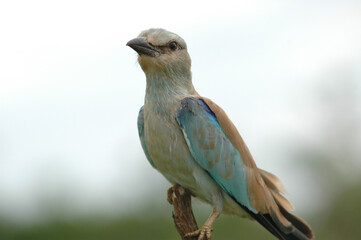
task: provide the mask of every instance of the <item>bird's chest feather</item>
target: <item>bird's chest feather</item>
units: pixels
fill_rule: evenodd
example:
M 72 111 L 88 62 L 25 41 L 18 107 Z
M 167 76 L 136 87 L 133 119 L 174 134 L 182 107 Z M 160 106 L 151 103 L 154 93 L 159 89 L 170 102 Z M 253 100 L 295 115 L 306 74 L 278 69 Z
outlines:
M 179 182 L 192 176 L 192 166 L 195 164 L 190 153 L 182 132 L 176 120 L 176 106 L 169 105 L 166 109 L 156 105 L 146 104 L 144 112 L 144 129 L 145 133 L 144 136 L 149 155 L 159 171 L 172 182 Z

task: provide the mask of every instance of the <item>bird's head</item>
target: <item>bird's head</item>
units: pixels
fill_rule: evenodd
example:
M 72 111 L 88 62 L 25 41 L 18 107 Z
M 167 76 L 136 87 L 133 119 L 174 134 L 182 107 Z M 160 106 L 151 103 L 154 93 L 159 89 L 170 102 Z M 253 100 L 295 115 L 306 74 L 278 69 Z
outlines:
M 190 57 L 187 51 L 187 47 L 185 42 L 182 38 L 175 34 L 166 30 L 157 28 L 158 29 L 152 28 L 153 29 L 146 30 L 140 33 L 138 37 L 129 41 L 126 45 L 134 49 L 139 54 L 138 61 L 145 74 L 173 74 L 180 75 L 186 73 L 186 74 L 190 73 L 191 63 Z

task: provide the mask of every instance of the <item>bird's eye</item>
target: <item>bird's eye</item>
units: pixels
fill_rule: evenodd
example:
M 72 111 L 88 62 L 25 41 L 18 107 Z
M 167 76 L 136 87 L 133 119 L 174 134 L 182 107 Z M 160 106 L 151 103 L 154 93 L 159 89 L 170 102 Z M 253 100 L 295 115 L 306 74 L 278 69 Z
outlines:
M 173 51 L 175 51 L 176 50 L 178 45 L 177 44 L 177 43 L 173 41 L 173 43 L 172 41 L 169 45 L 169 48 Z

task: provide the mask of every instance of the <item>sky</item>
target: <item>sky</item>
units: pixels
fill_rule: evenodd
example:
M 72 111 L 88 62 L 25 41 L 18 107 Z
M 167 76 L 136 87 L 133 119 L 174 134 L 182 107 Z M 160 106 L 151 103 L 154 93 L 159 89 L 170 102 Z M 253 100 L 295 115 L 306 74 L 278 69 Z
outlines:
M 142 153 L 136 126 L 138 112 L 144 101 L 145 77 L 136 60 L 136 53 L 125 45 L 127 41 L 135 37 L 143 30 L 153 27 L 161 27 L 176 33 L 185 39 L 192 59 L 193 83 L 200 94 L 210 98 L 224 108 L 244 138 L 259 166 L 280 176 L 289 190 L 291 200 L 303 210 L 313 206 L 303 197 L 307 190 L 292 190 L 300 181 L 312 185 L 312 179 L 302 171 L 289 172 L 297 164 L 289 159 L 284 146 L 285 142 L 299 142 L 317 145 L 320 122 L 319 96 L 323 89 L 337 89 L 344 84 L 335 75 L 349 74 L 351 79 L 361 79 L 361 1 L 268 1 L 264 0 L 246 1 L 183 1 L 179 2 L 139 0 L 134 3 L 119 1 L 0 1 L 0 141 L 0 215 L 17 220 L 30 219 L 51 208 L 52 204 L 65 205 L 80 213 L 96 209 L 103 212 L 122 211 L 139 202 L 140 196 L 165 194 L 168 184 L 159 173 L 152 169 Z M 356 96 L 360 96 L 360 80 L 351 86 Z

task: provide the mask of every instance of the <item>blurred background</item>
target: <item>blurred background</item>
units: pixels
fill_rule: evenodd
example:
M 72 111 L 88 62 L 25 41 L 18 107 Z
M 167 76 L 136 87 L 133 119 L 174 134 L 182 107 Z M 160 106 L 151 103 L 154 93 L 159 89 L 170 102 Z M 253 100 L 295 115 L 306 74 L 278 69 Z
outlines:
M 279 176 L 288 190 L 288 197 L 296 207 L 296 214 L 307 220 L 314 229 L 317 239 L 361 239 L 361 4 L 360 0 L 332 1 L 268 1 L 264 0 L 244 1 L 134 1 L 0 1 L 0 240 L 25 239 L 179 239 L 171 218 L 172 207 L 166 202 L 166 190 L 171 186 L 147 161 L 140 146 L 136 124 L 138 112 L 144 101 L 145 77 L 136 60 L 137 54 L 125 45 L 127 41 L 137 36 L 142 30 L 154 27 L 165 28 L 178 34 L 186 40 L 193 63 L 193 82 L 199 93 L 210 98 L 223 107 L 238 128 L 254 156 L 258 166 Z M 274 239 L 255 222 L 223 215 L 215 224 L 214 239 Z M 203 224 L 211 209 L 203 203 L 193 201 L 199 225 Z

